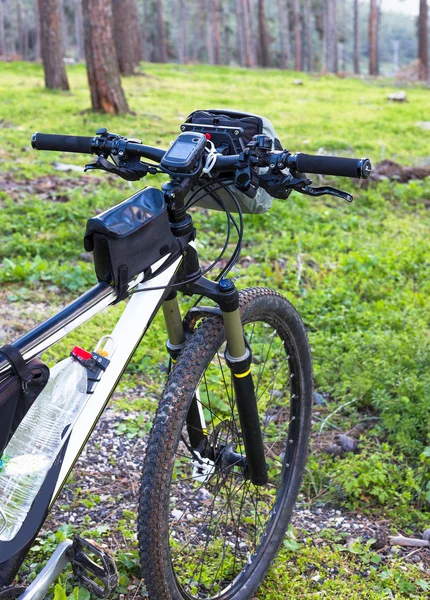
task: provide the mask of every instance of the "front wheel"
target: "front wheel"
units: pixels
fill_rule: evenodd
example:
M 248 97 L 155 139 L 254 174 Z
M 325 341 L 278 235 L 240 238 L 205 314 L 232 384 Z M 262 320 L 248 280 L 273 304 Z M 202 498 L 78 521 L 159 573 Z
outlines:
M 249 600 L 257 589 L 279 549 L 289 523 L 300 485 L 305 464 L 310 429 L 312 400 L 312 373 L 310 351 L 304 326 L 296 311 L 286 299 L 269 289 L 251 288 L 240 293 L 240 306 L 245 335 L 253 356 L 252 369 L 269 478 L 267 485 L 257 487 L 248 479 L 245 454 L 230 372 L 224 358 L 225 338 L 222 318 L 212 317 L 204 319 L 181 354 L 171 374 L 154 420 L 144 465 L 140 496 L 138 534 L 143 575 L 151 600 Z M 198 398 L 205 420 L 204 441 L 193 449 L 187 425 L 187 414 L 191 403 Z

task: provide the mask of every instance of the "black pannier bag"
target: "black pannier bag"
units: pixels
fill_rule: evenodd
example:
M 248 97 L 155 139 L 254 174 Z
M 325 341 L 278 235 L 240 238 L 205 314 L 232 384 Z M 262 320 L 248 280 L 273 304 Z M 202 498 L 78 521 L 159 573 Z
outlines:
M 98 280 L 114 285 L 118 294 L 118 299 L 123 299 L 127 294 L 128 282 L 136 276 L 164 257 L 169 254 L 179 255 L 179 244 L 170 229 L 166 205 L 163 193 L 154 187 L 147 187 L 124 201 L 88 221 L 84 241 L 85 250 L 93 252 L 95 270 Z
M 8 372 L 0 376 L 0 457 L 14 433 L 32 405 L 47 384 L 50 372 L 48 366 L 36 358 L 26 363 L 17 349 L 9 344 L 0 348 L 0 358 L 6 358 L 12 368 L 12 372 Z
M 242 139 L 245 147 L 255 135 L 264 134 L 273 140 L 272 150 L 283 150 L 272 123 L 267 118 L 252 114 L 224 109 L 207 109 L 205 110 L 196 110 L 187 117 L 186 123 L 201 124 L 215 126 L 239 128 L 243 129 Z M 253 198 L 246 193 L 238 190 L 236 186 L 232 185 L 227 188 L 234 196 L 238 202 L 243 213 L 254 214 L 264 213 L 272 207 L 273 199 L 263 188 L 259 188 Z M 197 194 L 194 199 L 199 199 L 196 203 L 200 207 L 222 210 L 220 206 L 203 190 L 201 194 Z M 237 212 L 237 207 L 226 190 L 221 189 L 216 192 L 221 198 L 227 209 L 232 212 Z M 266 172 L 267 168 L 261 168 L 257 170 L 259 174 Z

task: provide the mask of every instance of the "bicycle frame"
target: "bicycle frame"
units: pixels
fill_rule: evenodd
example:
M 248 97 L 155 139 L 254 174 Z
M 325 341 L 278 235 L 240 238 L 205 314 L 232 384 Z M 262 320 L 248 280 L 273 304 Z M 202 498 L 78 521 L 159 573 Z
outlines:
M 49 510 L 58 496 L 80 454 L 96 425 L 130 360 L 169 291 L 169 286 L 183 258 L 179 257 L 157 276 L 147 282 L 139 283 L 140 275 L 129 285 L 129 289 L 142 290 L 131 297 L 111 334 L 116 343 L 116 348 L 108 368 L 81 410 L 76 421 L 66 434 L 62 448 L 50 470 L 22 526 L 14 538 L 9 541 L 0 541 L 0 587 L 11 583 L 41 527 Z M 14 343 L 27 361 L 41 353 L 84 323 L 110 306 L 116 303 L 116 294 L 108 284 L 99 283 L 56 315 L 44 322 Z M 169 259 L 169 255 L 153 265 L 154 271 L 162 266 Z M 5 360 L 0 360 L 0 374 L 9 368 Z M 151 289 L 157 287 L 165 288 L 158 290 Z

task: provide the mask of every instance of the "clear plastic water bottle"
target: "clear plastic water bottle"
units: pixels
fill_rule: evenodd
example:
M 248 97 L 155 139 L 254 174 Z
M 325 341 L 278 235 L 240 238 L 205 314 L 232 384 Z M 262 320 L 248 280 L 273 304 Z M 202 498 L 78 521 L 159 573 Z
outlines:
M 84 366 L 72 358 L 67 358 L 54 366 L 51 370 L 49 381 L 28 412 L 16 431 L 5 450 L 0 465 L 0 541 L 10 541 L 19 530 L 27 515 L 35 498 L 41 487 L 62 446 L 64 436 L 70 426 L 76 419 L 87 396 L 87 372 Z

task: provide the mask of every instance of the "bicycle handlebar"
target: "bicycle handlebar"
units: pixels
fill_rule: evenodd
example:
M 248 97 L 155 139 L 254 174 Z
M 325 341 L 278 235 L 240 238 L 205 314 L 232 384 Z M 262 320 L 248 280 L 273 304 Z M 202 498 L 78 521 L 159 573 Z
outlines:
M 148 159 L 159 163 L 167 150 L 145 145 L 133 141 L 118 137 L 111 139 L 104 137 L 89 137 L 35 133 L 32 137 L 32 147 L 38 150 L 46 150 L 103 155 L 129 155 Z M 313 155 L 298 153 L 293 155 L 284 150 L 284 162 L 285 166 L 299 173 L 308 173 L 367 179 L 371 172 L 371 164 L 368 158 L 360 159 Z M 240 161 L 240 155 L 231 155 L 227 156 L 219 154 L 213 168 L 214 172 L 231 169 Z M 277 151 L 261 159 L 261 165 L 256 158 L 255 166 L 267 166 L 277 159 L 283 152 Z
M 297 153 L 298 154 L 288 156 L 287 163 L 290 168 L 300 173 L 308 173 L 366 179 L 368 178 L 371 172 L 371 164 L 368 158 L 361 159 L 312 155 Z
M 75 136 L 35 133 L 32 137 L 31 143 L 33 148 L 40 150 L 44 150 L 68 152 L 90 154 L 92 154 L 92 144 L 94 140 L 94 137 Z
M 95 154 L 99 155 L 121 153 L 121 148 L 118 140 L 111 140 L 98 137 L 92 137 L 61 135 L 38 133 L 34 133 L 31 142 L 33 148 L 40 150 L 80 153 L 87 154 Z M 138 156 L 160 162 L 166 151 L 162 149 L 137 143 L 132 141 L 124 140 L 124 151 L 129 155 Z

